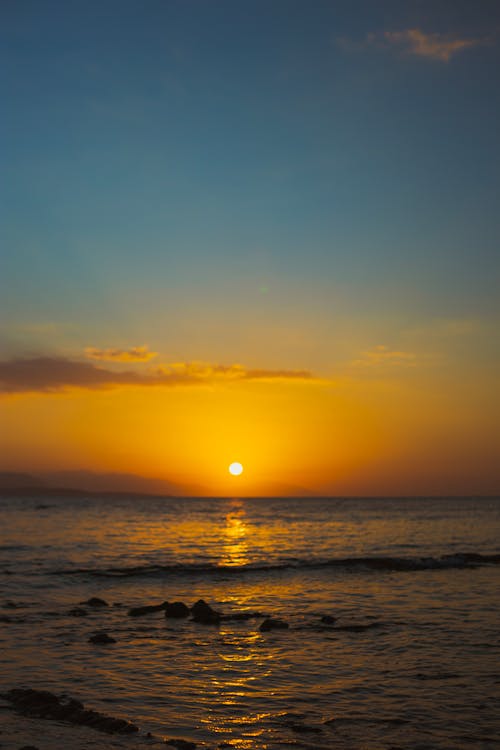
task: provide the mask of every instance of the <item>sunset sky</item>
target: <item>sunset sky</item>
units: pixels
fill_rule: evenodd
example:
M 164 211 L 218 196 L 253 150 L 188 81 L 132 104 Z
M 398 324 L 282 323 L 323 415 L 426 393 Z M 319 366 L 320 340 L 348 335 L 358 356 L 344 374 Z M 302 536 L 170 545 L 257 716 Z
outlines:
M 5 0 L 0 7 L 0 215 L 2 256 L 0 274 L 0 470 L 124 472 L 177 482 L 189 491 L 227 495 L 310 493 L 345 495 L 491 494 L 500 492 L 500 158 L 500 9 L 497 1 L 306 0 Z M 227 473 L 232 461 L 244 464 L 241 477 Z

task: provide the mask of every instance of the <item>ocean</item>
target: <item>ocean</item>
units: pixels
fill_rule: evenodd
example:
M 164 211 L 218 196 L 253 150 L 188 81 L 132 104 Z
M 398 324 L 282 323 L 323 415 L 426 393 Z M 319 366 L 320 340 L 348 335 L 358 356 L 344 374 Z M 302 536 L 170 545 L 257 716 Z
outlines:
M 0 498 L 0 743 L 2 750 L 32 745 L 42 750 L 166 747 L 165 740 L 182 741 L 204 748 L 232 747 L 246 750 L 329 749 L 490 749 L 500 747 L 500 498 L 335 499 L 216 499 L 49 495 Z M 135 723 L 140 730 L 132 735 L 108 734 L 91 727 L 18 714 L 6 696 L 12 688 L 33 688 L 76 698 L 88 708 Z M 161 609 L 133 618 L 130 608 L 182 600 L 190 607 L 201 598 L 223 616 L 217 624 L 204 624 L 189 618 L 171 619 Z M 264 631 L 259 628 L 267 617 L 283 620 L 289 627 Z M 116 642 L 99 645 L 88 640 L 103 630 Z M 101 607 L 87 604 L 93 596 L 105 601 Z

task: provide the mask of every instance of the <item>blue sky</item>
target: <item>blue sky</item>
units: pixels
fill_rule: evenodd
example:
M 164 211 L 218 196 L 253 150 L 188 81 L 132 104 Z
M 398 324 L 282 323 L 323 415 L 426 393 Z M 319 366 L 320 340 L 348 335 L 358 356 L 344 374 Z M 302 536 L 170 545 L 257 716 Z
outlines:
M 4 109 L 2 137 L 2 214 L 5 280 L 2 309 L 5 325 L 52 326 L 53 338 L 28 342 L 33 349 L 112 343 L 132 338 L 186 358 L 198 356 L 194 322 L 180 342 L 178 330 L 192 317 L 203 340 L 210 340 L 210 326 L 217 329 L 216 341 L 228 339 L 218 354 L 231 359 L 244 353 L 230 343 L 234 323 L 242 329 L 261 314 L 280 329 L 306 325 L 334 328 L 339 319 L 362 317 L 392 331 L 395 317 L 409 327 L 424 319 L 457 319 L 497 315 L 499 161 L 498 157 L 500 13 L 495 3 L 355 2 L 108 2 L 7 2 L 2 5 L 1 86 Z M 11 330 L 7 350 L 21 354 L 28 341 Z M 323 365 L 322 358 L 304 350 L 307 366 Z M 421 49 L 410 34 L 421 33 Z

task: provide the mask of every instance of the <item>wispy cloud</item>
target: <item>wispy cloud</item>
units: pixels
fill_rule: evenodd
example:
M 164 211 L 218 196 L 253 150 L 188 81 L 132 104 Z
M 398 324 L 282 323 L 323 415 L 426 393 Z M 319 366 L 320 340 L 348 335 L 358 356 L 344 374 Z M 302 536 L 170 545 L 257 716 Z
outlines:
M 452 33 L 424 32 L 419 27 L 394 31 L 370 32 L 361 44 L 349 39 L 338 39 L 337 41 L 340 46 L 353 49 L 367 47 L 372 47 L 384 50 L 396 50 L 405 54 L 448 63 L 455 56 L 468 49 L 482 45 L 488 41 L 484 38 L 463 37 Z
M 89 358 L 94 360 L 120 362 L 146 362 L 157 356 L 157 353 L 150 351 L 148 345 L 133 347 L 127 350 L 115 348 L 110 348 L 102 349 L 94 347 L 87 347 L 84 354 Z
M 406 368 L 415 367 L 417 363 L 417 355 L 411 352 L 392 350 L 384 345 L 378 345 L 366 351 L 357 359 L 351 362 L 351 366 L 364 368 L 397 367 L 401 367 Z
M 388 44 L 399 47 L 407 53 L 444 62 L 448 62 L 454 56 L 463 51 L 484 43 L 482 39 L 461 37 L 451 34 L 426 33 L 417 28 L 400 31 L 384 31 L 384 38 Z
M 282 370 L 250 369 L 238 364 L 228 365 L 188 362 L 162 366 L 144 373 L 129 371 L 116 372 L 89 363 L 62 357 L 38 357 L 34 358 L 14 359 L 0 362 L 0 393 L 27 393 L 32 392 L 51 393 L 64 391 L 71 388 L 92 389 L 116 388 L 130 386 L 161 386 L 165 387 L 202 385 L 220 382 L 286 380 L 314 380 L 313 374 L 306 370 Z
M 222 379 L 229 380 L 257 380 L 280 379 L 312 379 L 312 374 L 305 370 L 281 370 L 249 369 L 239 364 L 225 365 L 200 362 L 188 362 L 186 363 L 175 363 L 157 368 L 156 373 L 158 377 L 178 377 L 195 381 Z

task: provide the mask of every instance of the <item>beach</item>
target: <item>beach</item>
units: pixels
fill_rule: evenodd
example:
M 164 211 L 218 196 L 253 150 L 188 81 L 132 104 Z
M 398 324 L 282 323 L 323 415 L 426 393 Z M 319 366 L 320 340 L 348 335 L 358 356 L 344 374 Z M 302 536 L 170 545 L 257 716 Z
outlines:
M 500 726 L 497 697 L 500 684 L 498 626 L 500 500 L 495 498 L 431 499 L 199 499 L 88 497 L 3 497 L 0 501 L 0 637 L 1 749 L 16 750 L 29 744 L 43 750 L 164 746 L 170 740 L 179 747 L 263 749 L 298 748 L 497 748 Z M 14 688 L 42 690 L 79 701 L 88 709 L 135 724 L 138 731 L 125 735 L 62 720 L 22 715 L 5 695 Z M 197 620 L 191 607 L 201 598 L 218 616 L 212 621 Z M 166 602 L 184 602 L 190 611 L 183 617 L 166 616 Z M 268 617 L 282 627 L 262 628 Z M 105 632 L 110 642 L 91 642 Z M 152 607 L 137 614 L 136 607 Z

